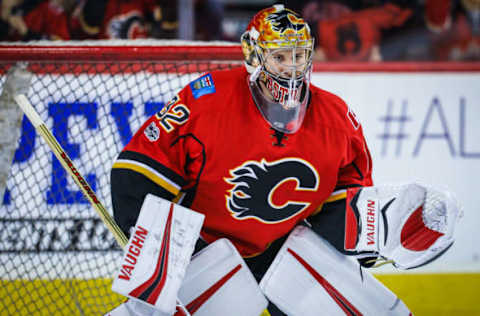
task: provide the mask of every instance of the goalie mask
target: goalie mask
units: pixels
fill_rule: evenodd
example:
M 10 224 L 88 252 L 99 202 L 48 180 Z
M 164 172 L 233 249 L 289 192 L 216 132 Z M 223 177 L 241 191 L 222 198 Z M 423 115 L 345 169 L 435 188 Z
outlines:
M 308 103 L 309 95 L 310 76 L 312 67 L 313 41 L 308 24 L 296 13 L 278 4 L 270 8 L 265 9 L 256 14 L 248 26 L 246 32 L 242 35 L 241 40 L 247 70 L 250 74 L 249 85 L 253 98 L 263 116 L 272 127 L 279 131 L 287 133 L 295 133 L 302 124 Z

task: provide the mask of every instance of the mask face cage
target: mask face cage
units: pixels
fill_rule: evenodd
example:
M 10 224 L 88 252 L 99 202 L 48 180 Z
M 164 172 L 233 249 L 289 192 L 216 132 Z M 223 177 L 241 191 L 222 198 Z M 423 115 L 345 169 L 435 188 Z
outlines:
M 295 45 L 284 47 L 280 45 L 271 45 L 271 43 L 264 43 L 256 45 L 255 52 L 261 68 L 259 74 L 259 84 L 263 85 L 263 90 L 267 97 L 278 103 L 285 109 L 291 109 L 299 105 L 303 97 L 302 92 L 304 86 L 308 88 L 310 81 L 310 77 L 312 65 L 313 45 L 313 39 L 310 43 L 302 43 L 302 45 Z M 280 48 L 268 48 L 273 46 L 280 46 Z

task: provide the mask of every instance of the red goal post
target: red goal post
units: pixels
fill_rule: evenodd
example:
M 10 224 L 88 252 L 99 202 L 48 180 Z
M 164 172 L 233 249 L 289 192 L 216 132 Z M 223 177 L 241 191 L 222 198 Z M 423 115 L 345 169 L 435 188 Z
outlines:
M 2 91 L 9 70 L 25 68 L 32 76 L 27 83 L 29 88 L 27 97 L 110 212 L 109 169 L 116 156 L 142 122 L 157 111 L 183 87 L 203 72 L 234 67 L 242 64 L 243 57 L 239 43 L 211 43 L 164 41 L 100 42 L 49 42 L 30 44 L 0 44 L 0 87 Z M 24 117 L 15 151 L 11 153 L 13 160 L 4 192 L 0 192 L 0 315 L 7 314 L 99 315 L 116 306 L 123 298 L 110 291 L 111 279 L 122 254 L 113 237 L 106 228 L 28 121 Z M 325 63 L 315 62 L 314 72 L 461 72 L 480 71 L 480 63 L 389 62 L 383 63 Z M 0 111 L 3 102 L 9 102 L 0 97 Z

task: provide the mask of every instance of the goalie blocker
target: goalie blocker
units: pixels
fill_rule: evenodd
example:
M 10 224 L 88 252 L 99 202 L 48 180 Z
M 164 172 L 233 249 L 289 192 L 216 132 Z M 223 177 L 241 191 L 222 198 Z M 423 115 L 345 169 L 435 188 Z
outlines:
M 393 262 L 394 266 L 401 269 L 410 269 L 424 265 L 434 260 L 447 251 L 454 241 L 453 235 L 456 222 L 462 216 L 457 202 L 451 193 L 437 190 L 426 186 L 413 183 L 399 186 L 382 186 L 358 188 L 351 188 L 347 190 L 344 249 L 361 255 L 376 254 Z

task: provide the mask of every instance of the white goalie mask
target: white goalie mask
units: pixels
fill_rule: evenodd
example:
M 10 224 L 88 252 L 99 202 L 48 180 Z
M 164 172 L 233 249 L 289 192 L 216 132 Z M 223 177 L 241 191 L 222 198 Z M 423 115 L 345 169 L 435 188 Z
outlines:
M 309 99 L 310 76 L 312 67 L 313 41 L 308 24 L 294 12 L 280 5 L 276 5 L 259 12 L 251 21 L 241 39 L 247 69 L 250 73 L 249 84 L 253 99 L 263 116 L 274 129 L 286 133 L 295 133 L 300 127 L 303 121 Z

